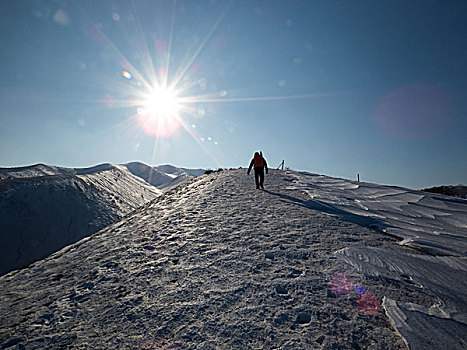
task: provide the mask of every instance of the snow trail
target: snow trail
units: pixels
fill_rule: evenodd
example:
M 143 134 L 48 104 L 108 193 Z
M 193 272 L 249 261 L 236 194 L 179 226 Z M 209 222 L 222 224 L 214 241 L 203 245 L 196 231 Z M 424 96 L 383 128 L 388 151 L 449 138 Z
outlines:
M 337 218 L 309 207 L 307 194 L 286 189 L 294 179 L 284 172 L 271 170 L 265 181 L 265 191 L 255 189 L 253 177 L 246 175 L 246 169 L 216 173 L 193 180 L 174 189 L 118 222 L 22 270 L 0 277 L 0 343 L 2 348 L 83 348 L 92 349 L 115 348 L 150 349 L 321 349 L 406 349 L 405 343 L 392 329 L 388 319 L 382 311 L 373 316 L 359 312 L 355 293 L 337 297 L 329 283 L 335 274 L 344 273 L 380 299 L 384 296 L 396 300 L 400 299 L 426 306 L 433 304 L 433 296 L 422 294 L 416 285 L 408 284 L 403 288 L 363 274 L 335 257 L 334 251 L 351 247 L 365 247 L 393 249 L 399 252 L 409 252 L 409 248 L 396 245 L 393 240 L 376 231 Z

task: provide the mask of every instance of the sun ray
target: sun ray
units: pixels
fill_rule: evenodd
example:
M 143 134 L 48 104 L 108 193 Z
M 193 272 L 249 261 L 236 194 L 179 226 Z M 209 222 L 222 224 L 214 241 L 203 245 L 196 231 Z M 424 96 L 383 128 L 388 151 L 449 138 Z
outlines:
M 136 78 L 141 81 L 146 88 L 150 88 L 151 85 L 126 57 L 100 28 L 94 24 L 94 23 L 84 10 L 82 10 L 76 2 L 72 5 L 80 12 L 84 18 L 85 32 L 86 28 L 98 34 L 99 39 L 104 41 L 104 44 L 109 46 L 114 52 L 117 56 L 117 61 L 121 64 L 124 69 L 130 70 L 131 74 Z
M 120 79 L 112 82 L 111 86 L 115 91 L 110 108 L 133 108 L 132 116 L 114 125 L 104 132 L 111 132 L 116 129 L 136 130 L 154 138 L 151 160 L 154 164 L 160 152 L 161 138 L 171 137 L 183 128 L 215 165 L 219 165 L 216 149 L 211 147 L 208 141 L 205 142 L 195 129 L 191 125 L 190 118 L 203 118 L 205 114 L 204 109 L 211 104 L 292 100 L 326 97 L 349 93 L 349 91 L 335 91 L 303 94 L 254 96 L 242 95 L 242 91 L 229 91 L 228 96 L 226 91 L 222 90 L 211 93 L 192 94 L 199 81 L 184 78 L 187 73 L 200 56 L 217 31 L 229 10 L 232 2 L 223 7 L 216 21 L 208 27 L 208 31 L 198 47 L 192 47 L 192 56 L 187 55 L 185 59 L 176 70 L 172 65 L 177 2 L 173 0 L 169 31 L 166 46 L 162 47 L 158 60 L 153 56 L 149 43 L 150 38 L 144 35 L 141 21 L 137 14 L 137 6 L 132 1 L 132 9 L 134 18 L 133 23 L 129 28 L 135 34 L 132 38 L 133 47 L 142 60 L 141 66 L 136 67 L 110 39 L 103 32 L 102 27 L 95 26 L 89 21 L 100 38 L 100 44 L 111 50 L 115 55 L 122 69 Z M 170 71 L 174 73 L 169 80 Z
M 299 99 L 304 99 L 326 97 L 343 95 L 356 90 L 347 90 L 345 91 L 330 92 L 309 94 L 289 95 L 277 95 L 269 96 L 247 97 L 225 98 L 217 98 L 218 94 L 206 95 L 200 95 L 192 96 L 180 97 L 180 103 L 191 103 L 195 102 L 206 103 L 220 103 L 243 102 L 268 101 L 290 100 Z
M 109 134 L 115 134 L 115 131 L 120 130 L 129 130 L 129 129 L 133 130 L 133 129 L 138 132 L 141 133 L 140 129 L 136 127 L 135 126 L 135 120 L 134 122 L 135 117 L 136 116 L 132 115 L 131 116 L 124 119 L 117 123 L 111 125 L 107 128 L 101 130 L 93 135 L 94 137 Z
M 209 151 L 205 145 L 200 139 L 200 138 L 193 130 L 184 120 L 180 119 L 179 121 L 184 130 L 189 134 L 198 145 L 208 156 L 213 163 L 218 167 L 220 166 L 220 162 L 216 159 L 214 157 Z
M 143 65 L 143 68 L 147 69 L 148 71 L 150 85 L 159 87 L 161 85 L 154 68 L 154 63 L 149 51 L 145 34 L 141 26 L 141 23 L 138 15 L 138 11 L 136 11 L 135 3 L 132 0 L 131 4 L 132 4 L 135 21 L 134 20 L 136 28 L 138 41 L 135 42 L 141 55 L 146 61 Z
M 153 164 L 157 164 L 156 160 L 157 156 L 157 152 L 159 143 L 159 139 L 157 136 L 154 140 L 154 144 L 152 153 L 151 158 L 151 162 L 150 166 L 153 166 Z M 152 172 L 151 173 L 152 175 Z M 151 181 L 151 178 L 150 179 Z
M 195 60 L 204 48 L 208 41 L 209 41 L 223 19 L 229 8 L 230 8 L 231 2 L 229 2 L 226 6 L 213 26 L 208 33 L 203 41 L 184 67 L 182 69 L 180 73 L 179 72 L 170 86 L 172 87 L 176 87 L 181 79 L 192 65 Z
M 169 73 L 171 56 L 173 35 L 175 22 L 175 16 L 176 0 L 174 0 L 173 3 L 172 9 L 172 13 L 170 29 L 168 46 L 167 51 L 167 56 L 165 68 L 164 85 L 164 87 L 167 87 L 168 77 Z
M 98 28 L 94 26 L 95 30 L 97 30 L 102 37 L 105 41 L 107 45 L 109 45 L 117 56 L 118 56 L 117 61 L 121 64 L 123 68 L 130 71 L 133 76 L 140 81 L 141 81 L 146 88 L 151 88 L 151 85 L 139 71 L 125 56 L 107 36 Z

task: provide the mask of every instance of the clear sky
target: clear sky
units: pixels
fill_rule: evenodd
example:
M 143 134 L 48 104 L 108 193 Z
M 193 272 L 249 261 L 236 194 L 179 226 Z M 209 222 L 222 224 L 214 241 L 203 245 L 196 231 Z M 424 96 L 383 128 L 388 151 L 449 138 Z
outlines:
M 467 1 L 373 1 L 270 1 L 208 1 L 94 1 L 54 1 L 12 0 L 0 2 L 0 167 L 10 167 L 41 163 L 70 167 L 83 167 L 105 162 L 116 163 L 139 161 L 154 165 L 169 163 L 177 166 L 210 168 L 247 166 L 255 150 L 262 150 L 270 167 L 277 167 L 283 159 L 289 168 L 354 179 L 359 172 L 362 181 L 421 188 L 434 185 L 467 183 Z

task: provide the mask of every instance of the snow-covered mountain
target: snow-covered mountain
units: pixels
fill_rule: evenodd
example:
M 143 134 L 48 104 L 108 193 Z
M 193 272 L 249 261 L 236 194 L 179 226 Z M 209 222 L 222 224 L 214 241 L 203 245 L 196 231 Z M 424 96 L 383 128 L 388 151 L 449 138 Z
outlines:
M 26 268 L 0 277 L 0 347 L 7 349 L 63 348 L 202 349 L 465 349 L 467 284 L 465 247 L 467 231 L 467 201 L 434 194 L 393 187 L 356 182 L 299 172 L 271 170 L 266 177 L 265 191 L 254 189 L 253 180 L 244 169 L 212 173 L 185 183 L 94 234 Z
M 169 189 L 187 180 L 204 174 L 205 170 L 201 169 L 192 169 L 180 168 L 170 165 L 164 165 L 151 167 L 143 163 L 133 162 L 124 165 L 132 174 L 141 178 L 150 184 L 160 189 Z
M 136 162 L 122 165 L 103 164 L 88 168 L 71 169 L 40 164 L 18 168 L 0 168 L 0 274 L 19 268 L 44 257 L 101 229 L 158 196 L 163 192 L 192 177 L 180 169 L 177 176 L 167 175 L 148 165 Z

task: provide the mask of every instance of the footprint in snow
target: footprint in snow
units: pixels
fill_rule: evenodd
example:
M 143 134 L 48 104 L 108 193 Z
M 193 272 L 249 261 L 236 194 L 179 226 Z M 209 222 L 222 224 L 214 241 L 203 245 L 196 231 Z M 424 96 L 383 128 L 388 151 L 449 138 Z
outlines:
M 278 294 L 284 295 L 288 294 L 288 292 L 286 288 L 281 285 L 277 285 L 275 289 Z
M 297 323 L 300 324 L 306 324 L 311 322 L 311 314 L 307 312 L 301 312 L 303 313 L 299 313 L 297 317 Z
M 290 273 L 289 276 L 289 277 L 294 278 L 296 278 L 300 276 L 303 272 L 300 270 L 293 268 L 292 268 Z

